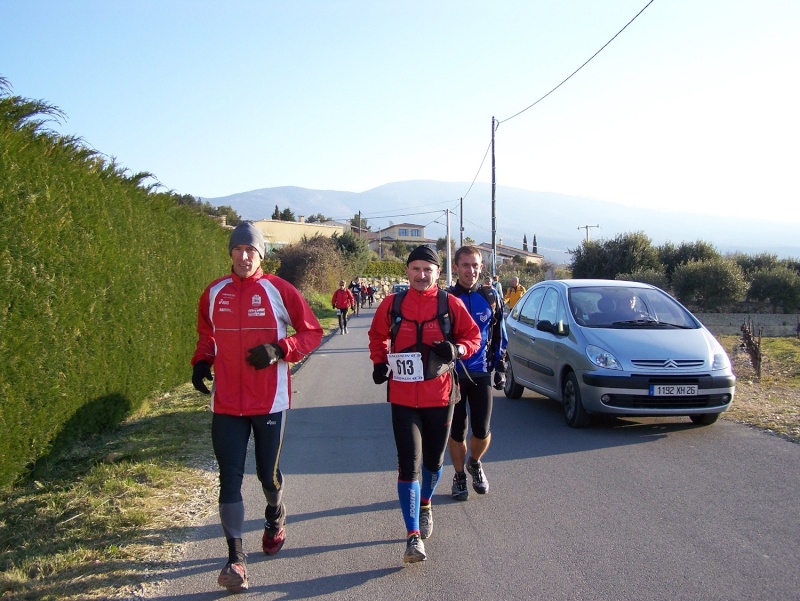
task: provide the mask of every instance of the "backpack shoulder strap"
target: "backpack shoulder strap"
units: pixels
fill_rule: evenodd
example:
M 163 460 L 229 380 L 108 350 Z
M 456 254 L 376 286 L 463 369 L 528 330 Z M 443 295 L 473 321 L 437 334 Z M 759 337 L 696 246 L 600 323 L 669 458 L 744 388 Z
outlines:
M 498 296 L 496 291 L 493 287 L 491 288 L 480 287 L 478 291 L 486 300 L 490 307 L 491 313 L 487 335 L 486 346 L 486 356 L 490 366 L 492 364 L 492 360 L 494 331 L 498 322 L 496 316 L 498 305 Z
M 453 342 L 452 329 L 452 322 L 449 307 L 449 293 L 445 290 L 439 289 L 437 295 L 438 302 L 437 315 L 443 335 L 444 335 L 446 340 Z
M 405 290 L 394 294 L 392 305 L 390 312 L 390 320 L 391 318 L 390 330 L 391 346 L 394 347 L 394 343 L 402 318 L 400 307 L 407 292 Z
M 497 308 L 498 302 L 498 296 L 494 288 L 488 288 L 480 286 L 477 291 L 480 295 L 484 297 L 489 305 L 492 311 L 492 321 L 495 317 L 495 312 Z

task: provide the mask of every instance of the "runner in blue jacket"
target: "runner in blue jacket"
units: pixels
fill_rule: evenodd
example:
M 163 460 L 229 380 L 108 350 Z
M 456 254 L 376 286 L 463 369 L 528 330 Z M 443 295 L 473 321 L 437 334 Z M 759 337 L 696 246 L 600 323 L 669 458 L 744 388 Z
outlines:
M 454 265 L 458 280 L 449 291 L 461 299 L 481 331 L 481 349 L 458 366 L 461 400 L 455 407 L 448 444 L 450 456 L 455 470 L 451 494 L 455 500 L 468 500 L 465 469 L 471 474 L 473 490 L 479 494 L 487 494 L 489 486 L 481 461 L 489 447 L 491 439 L 490 424 L 492 408 L 491 373 L 495 372 L 494 382 L 495 388 L 502 389 L 505 383 L 505 363 L 504 358 L 507 339 L 503 315 L 503 303 L 494 288 L 481 286 L 480 279 L 482 260 L 480 250 L 473 246 L 463 246 L 455 252 Z M 469 445 L 469 458 L 467 446 L 468 414 L 472 432 Z

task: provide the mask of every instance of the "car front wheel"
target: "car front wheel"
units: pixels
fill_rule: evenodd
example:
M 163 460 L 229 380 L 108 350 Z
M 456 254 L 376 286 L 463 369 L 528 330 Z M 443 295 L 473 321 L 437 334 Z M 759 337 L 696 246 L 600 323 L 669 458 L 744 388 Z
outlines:
M 514 376 L 510 360 L 507 364 L 506 378 L 503 390 L 506 397 L 512 399 L 520 399 L 524 391 L 523 386 L 515 382 Z
M 589 415 L 585 410 L 582 403 L 580 389 L 578 380 L 575 374 L 571 372 L 567 376 L 563 389 L 562 395 L 566 422 L 571 428 L 583 428 L 588 426 L 591 420 Z

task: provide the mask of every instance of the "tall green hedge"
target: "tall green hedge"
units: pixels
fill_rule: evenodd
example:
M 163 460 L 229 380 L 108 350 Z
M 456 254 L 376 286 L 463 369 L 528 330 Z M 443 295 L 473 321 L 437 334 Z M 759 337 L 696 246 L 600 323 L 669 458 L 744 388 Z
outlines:
M 130 177 L 75 141 L 42 131 L 41 122 L 30 120 L 31 106 L 18 97 L 0 98 L 0 387 L 0 484 L 8 484 L 63 443 L 114 426 L 154 392 L 186 382 L 190 374 L 189 360 L 195 339 L 197 301 L 205 284 L 231 269 L 227 249 L 228 232 L 213 220 L 176 203 L 173 195 L 142 188 L 142 174 Z

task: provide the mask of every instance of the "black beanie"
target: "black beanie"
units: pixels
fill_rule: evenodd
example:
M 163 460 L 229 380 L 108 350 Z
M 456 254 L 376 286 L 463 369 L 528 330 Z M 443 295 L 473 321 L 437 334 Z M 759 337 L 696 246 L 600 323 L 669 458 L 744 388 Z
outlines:
M 427 246 L 422 245 L 413 250 L 409 255 L 407 261 L 407 266 L 411 261 L 422 260 L 431 263 L 439 267 L 440 265 L 438 253 Z
M 265 255 L 265 247 L 263 235 L 260 229 L 248 222 L 243 222 L 235 227 L 230 236 L 229 243 L 229 256 L 235 246 L 240 245 L 249 245 L 256 248 L 262 260 Z

